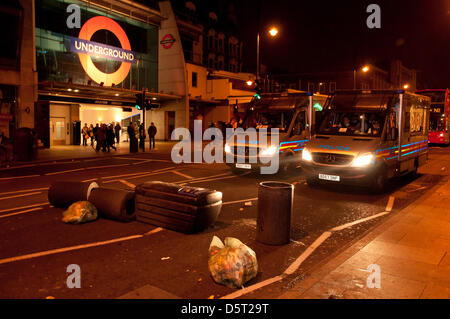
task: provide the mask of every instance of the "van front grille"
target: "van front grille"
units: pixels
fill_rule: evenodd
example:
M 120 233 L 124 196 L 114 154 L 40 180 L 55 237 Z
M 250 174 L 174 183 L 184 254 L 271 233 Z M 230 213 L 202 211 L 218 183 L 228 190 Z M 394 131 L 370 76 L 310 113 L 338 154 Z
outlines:
M 341 154 L 333 153 L 329 153 L 313 152 L 312 155 L 313 161 L 317 163 L 323 164 L 336 165 L 346 165 L 350 164 L 353 160 L 354 156 L 352 155 Z

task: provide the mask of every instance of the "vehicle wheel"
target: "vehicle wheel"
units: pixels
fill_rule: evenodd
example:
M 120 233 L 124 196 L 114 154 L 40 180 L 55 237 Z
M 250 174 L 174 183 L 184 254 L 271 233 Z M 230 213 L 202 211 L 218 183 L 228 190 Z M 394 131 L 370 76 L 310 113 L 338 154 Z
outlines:
M 373 185 L 372 187 L 373 191 L 377 193 L 381 193 L 384 191 L 385 191 L 388 180 L 386 167 L 382 167 L 374 177 Z
M 415 178 L 416 177 L 418 176 L 418 160 L 416 159 L 414 163 L 414 168 L 412 172 L 411 173 L 411 177 Z

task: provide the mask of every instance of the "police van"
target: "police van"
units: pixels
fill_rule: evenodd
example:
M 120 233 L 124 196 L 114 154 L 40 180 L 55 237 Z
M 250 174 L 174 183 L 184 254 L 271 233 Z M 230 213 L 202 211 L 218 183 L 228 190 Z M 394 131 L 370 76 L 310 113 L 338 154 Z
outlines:
M 235 171 L 254 170 L 268 165 L 267 158 L 278 157 L 279 167 L 278 172 L 286 173 L 300 164 L 302 150 L 305 144 L 309 140 L 311 124 L 314 120 L 315 110 L 321 110 L 327 98 L 326 95 L 311 94 L 307 92 L 291 90 L 283 93 L 271 93 L 261 94 L 260 98 L 255 98 L 252 102 L 240 124 L 241 130 L 255 129 L 257 135 L 252 137 L 238 129 L 231 138 L 229 137 L 225 146 L 225 153 L 234 160 L 226 163 Z M 278 133 L 274 133 L 273 129 L 277 129 Z M 261 158 L 267 159 L 261 162 Z M 265 143 L 261 142 L 262 137 Z
M 320 181 L 332 183 L 353 184 L 360 184 L 371 186 L 378 192 L 383 190 L 389 178 L 416 172 L 418 168 L 426 162 L 428 155 L 428 133 L 430 98 L 401 90 L 340 90 L 329 96 L 324 106 L 323 110 L 317 118 L 310 140 L 302 152 L 302 168 L 305 173 L 308 184 L 315 184 Z

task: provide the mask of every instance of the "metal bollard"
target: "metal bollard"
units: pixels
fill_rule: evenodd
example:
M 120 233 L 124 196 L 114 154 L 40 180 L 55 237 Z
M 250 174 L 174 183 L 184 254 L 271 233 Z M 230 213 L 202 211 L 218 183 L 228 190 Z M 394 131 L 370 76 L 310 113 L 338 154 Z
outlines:
M 256 240 L 264 244 L 275 245 L 282 245 L 290 243 L 291 231 L 291 218 L 293 210 L 294 185 L 288 183 L 272 181 L 268 181 L 266 182 L 260 182 L 258 190 L 258 207 Z

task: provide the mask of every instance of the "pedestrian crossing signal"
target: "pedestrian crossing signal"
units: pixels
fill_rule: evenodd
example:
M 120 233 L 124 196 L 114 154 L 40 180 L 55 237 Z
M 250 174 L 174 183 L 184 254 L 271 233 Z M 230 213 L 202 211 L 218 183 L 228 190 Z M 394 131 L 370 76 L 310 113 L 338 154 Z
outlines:
M 139 110 L 142 110 L 144 106 L 144 95 L 143 93 L 139 93 L 137 94 L 136 95 L 136 99 L 135 108 Z

